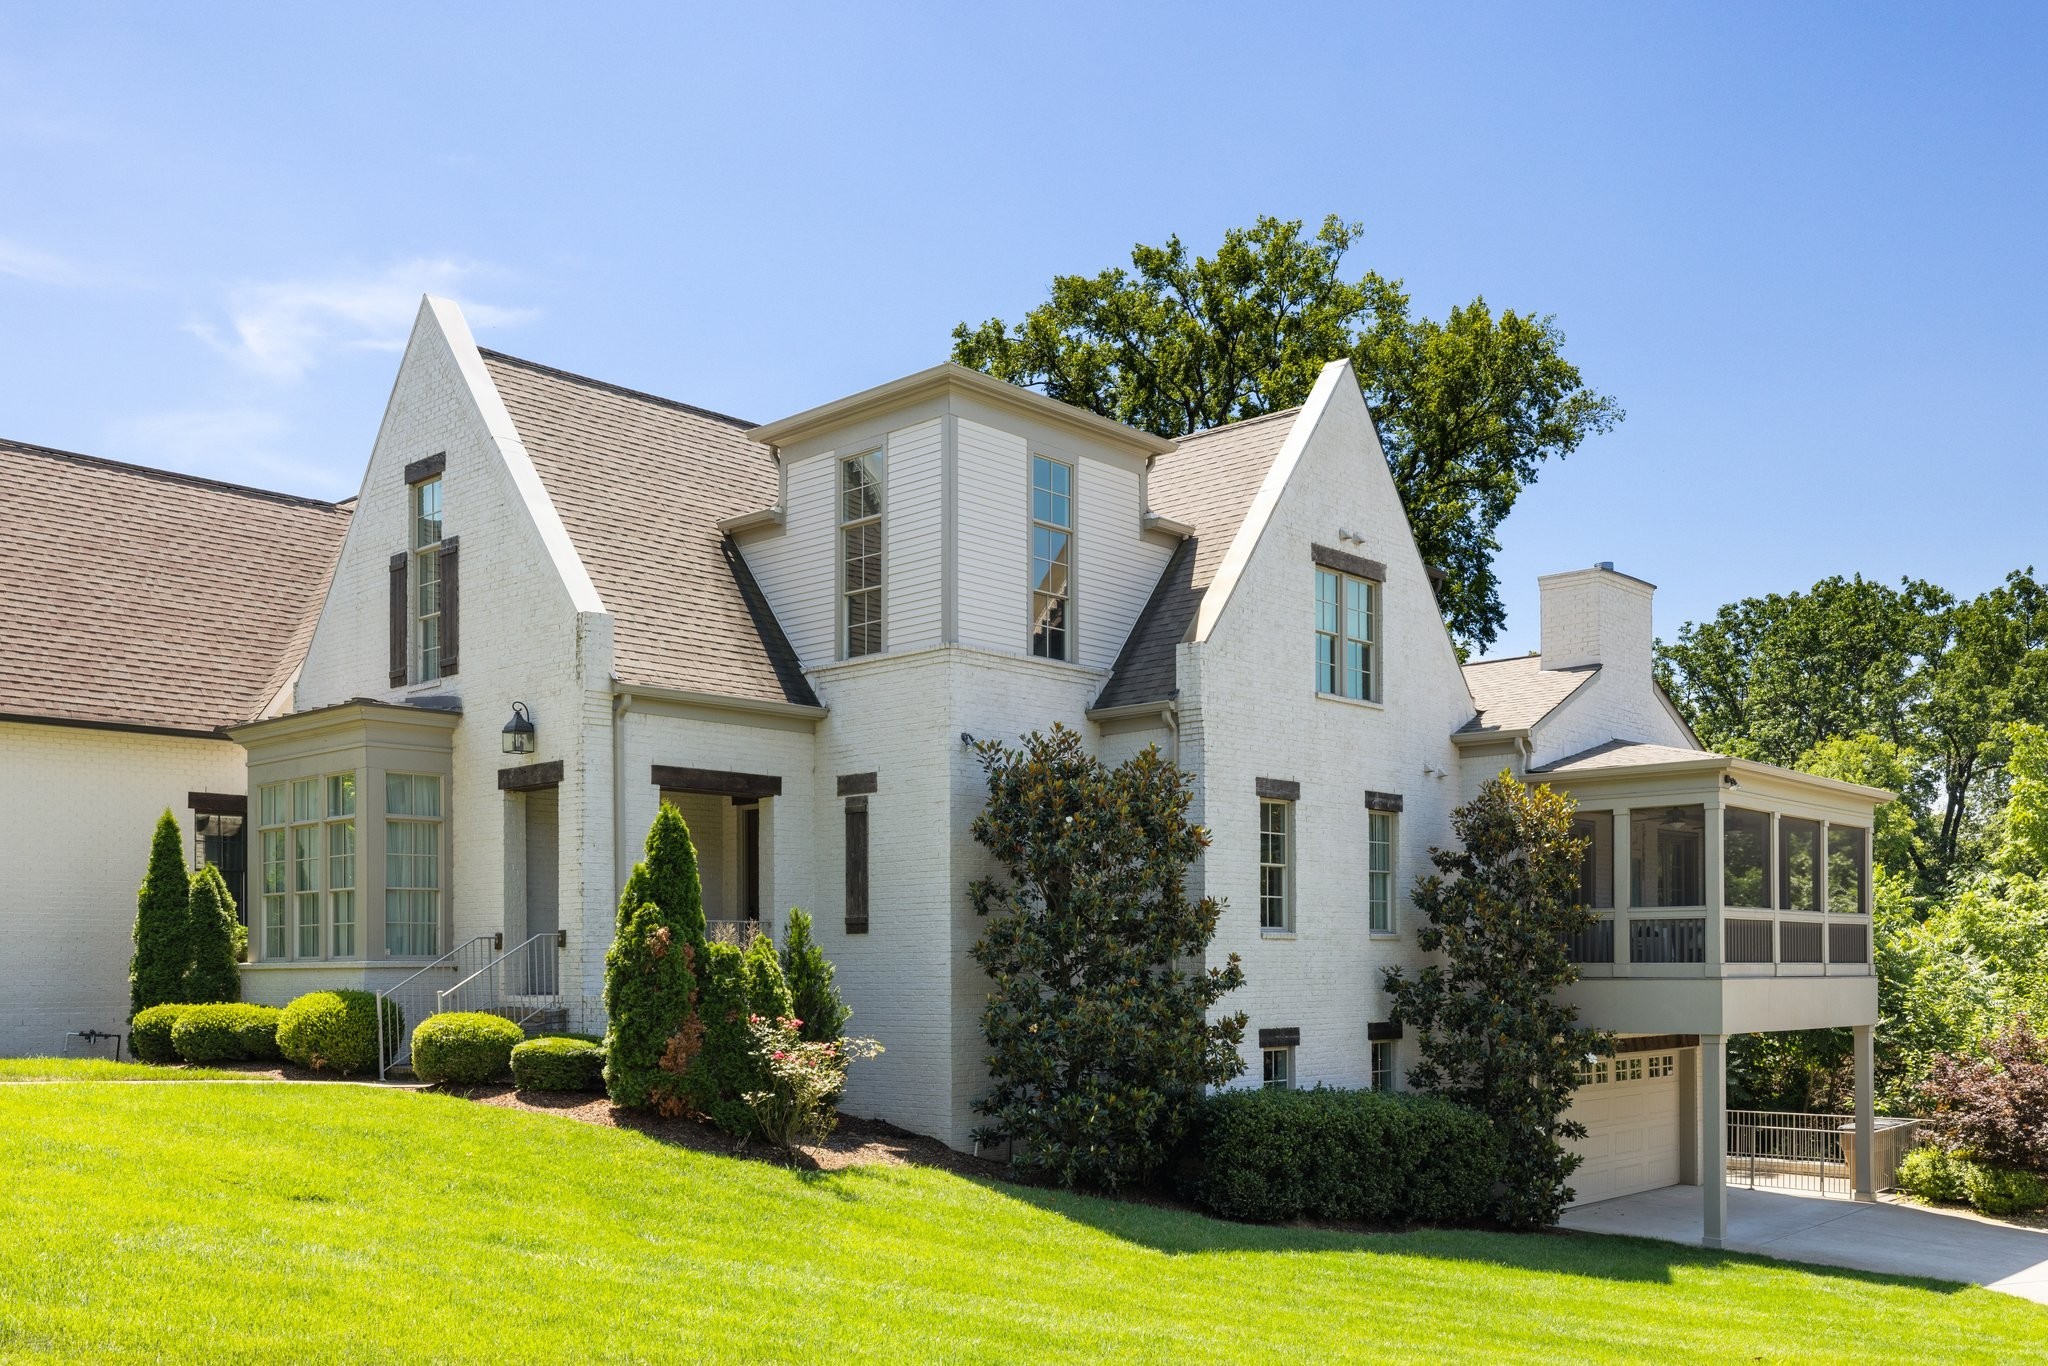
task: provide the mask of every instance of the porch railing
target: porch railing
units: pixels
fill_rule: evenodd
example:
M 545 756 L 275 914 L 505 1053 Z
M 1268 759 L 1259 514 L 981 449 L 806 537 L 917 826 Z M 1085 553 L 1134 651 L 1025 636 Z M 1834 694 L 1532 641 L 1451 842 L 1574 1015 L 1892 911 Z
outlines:
M 488 934 L 473 936 L 376 995 L 379 1044 L 379 1076 L 382 1080 L 391 1068 L 410 1060 L 410 1033 L 420 1020 L 437 1011 L 437 997 L 445 985 L 462 980 L 488 964 L 496 956 L 498 935 Z
M 1851 1115 L 1732 1110 L 1728 1112 L 1727 1174 L 1731 1183 L 1753 1188 L 1799 1189 L 1828 1194 L 1852 1194 L 1855 1120 Z M 1894 1187 L 1899 1165 L 1919 1140 L 1920 1121 L 1912 1118 L 1878 1117 L 1874 1121 L 1872 1178 L 1875 1191 Z
M 524 1028 L 566 1028 L 568 1012 L 562 999 L 560 957 L 567 939 L 563 932 L 553 931 L 531 937 L 436 994 L 435 1012 L 472 1011 L 498 1015 Z
M 767 936 L 772 939 L 774 927 L 771 919 L 721 918 L 709 918 L 706 923 L 706 937 L 708 942 L 733 944 L 744 949 L 749 946 L 755 937 Z

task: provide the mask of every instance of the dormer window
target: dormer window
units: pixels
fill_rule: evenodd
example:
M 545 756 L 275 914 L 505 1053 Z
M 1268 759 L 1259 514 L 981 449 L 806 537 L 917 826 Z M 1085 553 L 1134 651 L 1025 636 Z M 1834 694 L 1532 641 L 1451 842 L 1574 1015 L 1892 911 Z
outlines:
M 841 460 L 841 530 L 844 657 L 849 659 L 881 652 L 883 645 L 882 561 L 883 453 L 878 449 Z
M 417 681 L 431 681 L 442 677 L 442 616 L 440 556 L 443 533 L 440 477 L 433 477 L 411 485 L 411 537 L 415 568 L 415 606 L 417 654 Z
M 1042 457 L 1032 458 L 1032 655 L 1062 661 L 1071 659 L 1070 591 L 1071 587 L 1073 467 Z

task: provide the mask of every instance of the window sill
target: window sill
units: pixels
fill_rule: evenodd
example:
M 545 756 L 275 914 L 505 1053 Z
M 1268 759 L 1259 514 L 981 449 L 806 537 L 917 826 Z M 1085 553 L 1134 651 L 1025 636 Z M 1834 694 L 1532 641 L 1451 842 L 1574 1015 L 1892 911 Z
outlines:
M 1397 940 L 1401 938 L 1399 930 L 1371 930 L 1368 935 L 1372 940 L 1379 941 Z
M 1373 711 L 1385 711 L 1384 702 L 1365 699 L 1354 698 L 1339 694 L 1333 694 L 1319 691 L 1315 694 L 1316 700 L 1332 702 Z
M 350 958 L 342 959 L 309 958 L 291 959 L 269 959 L 239 963 L 238 967 L 241 971 L 338 969 L 344 970 L 399 968 L 414 968 L 437 961 L 434 956 L 399 957 L 395 956 L 379 959 Z
M 1298 937 L 1296 931 L 1287 929 L 1271 929 L 1262 927 L 1260 931 L 1261 940 L 1269 940 L 1292 941 Z

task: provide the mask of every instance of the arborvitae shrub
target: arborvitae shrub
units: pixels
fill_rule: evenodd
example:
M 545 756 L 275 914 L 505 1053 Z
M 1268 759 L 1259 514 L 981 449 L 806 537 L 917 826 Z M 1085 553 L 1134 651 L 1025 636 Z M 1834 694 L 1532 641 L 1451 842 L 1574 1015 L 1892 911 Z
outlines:
M 184 999 L 196 1003 L 235 1002 L 240 1000 L 238 925 L 235 902 L 219 869 L 209 864 L 191 875 L 188 904 L 190 960 L 184 982 Z
M 283 1012 L 275 1007 L 237 1003 L 194 1004 L 183 1008 L 171 1029 L 171 1042 L 179 1057 L 191 1064 L 231 1061 L 274 1060 L 280 1056 L 275 1038 Z
M 834 984 L 835 969 L 811 936 L 811 918 L 800 908 L 791 908 L 781 959 L 783 974 L 791 998 L 793 1015 L 800 1020 L 799 1037 L 810 1042 L 834 1042 L 842 1037 L 845 1023 L 852 1013 L 841 1001 Z
M 1205 1099 L 1197 1126 L 1195 1170 L 1183 1179 L 1189 1195 L 1205 1207 L 1228 1218 L 1281 1222 L 1300 1218 L 1392 1225 L 1469 1223 L 1487 1216 L 1504 1171 L 1505 1144 L 1483 1115 L 1448 1101 L 1427 1096 L 1319 1088 L 1305 1091 L 1260 1088 L 1224 1091 Z
M 378 1035 L 375 994 L 364 990 L 308 992 L 285 1007 L 277 1029 L 277 1044 L 285 1058 L 307 1069 L 350 1075 L 377 1070 Z M 402 1013 L 395 1003 L 385 1003 L 385 1046 L 394 1050 L 404 1023 Z
M 683 1076 L 695 1055 L 699 1034 L 695 1005 L 705 947 L 705 923 L 695 851 L 686 824 L 674 806 L 663 802 L 647 835 L 644 860 L 636 864 L 621 895 L 614 941 L 606 956 L 605 1004 L 607 1015 L 605 1083 L 613 1103 L 626 1106 L 651 1106 L 674 1115 L 689 1107 L 682 1096 Z
M 577 1037 L 555 1036 L 532 1039 L 520 1044 L 511 1051 L 510 1065 L 516 1085 L 522 1090 L 554 1092 L 603 1091 L 605 1052 L 601 1043 Z
M 139 889 L 130 974 L 131 999 L 130 1019 L 152 1006 L 185 1002 L 185 979 L 191 960 L 189 909 L 189 881 L 181 832 L 174 815 L 166 808 L 155 827 L 146 875 Z
M 758 935 L 745 951 L 727 943 L 709 945 L 698 1010 L 703 1029 L 702 1046 L 685 1077 L 685 1096 L 691 1108 L 705 1115 L 724 1130 L 737 1135 L 750 1135 L 756 1128 L 753 1112 L 742 1098 L 748 1092 L 766 1089 L 771 1080 L 748 1025 L 750 1015 L 769 1020 L 790 1016 L 791 998 L 770 939 Z
M 412 1068 L 421 1081 L 459 1086 L 477 1086 L 500 1080 L 510 1074 L 512 1052 L 526 1040 L 522 1028 L 501 1016 L 480 1012 L 449 1012 L 428 1017 L 417 1026 L 412 1037 Z
M 189 1007 L 180 1003 L 149 1007 L 135 1015 L 130 1024 L 129 1047 L 131 1055 L 139 1061 L 163 1065 L 176 1063 L 180 1060 L 172 1039 L 174 1026 Z

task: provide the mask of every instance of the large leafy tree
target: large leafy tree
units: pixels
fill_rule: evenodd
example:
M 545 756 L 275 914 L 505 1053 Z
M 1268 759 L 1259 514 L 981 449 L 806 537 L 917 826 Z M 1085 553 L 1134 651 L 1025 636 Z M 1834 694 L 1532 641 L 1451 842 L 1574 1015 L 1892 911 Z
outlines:
M 1436 872 L 1419 880 L 1413 899 L 1427 920 L 1416 936 L 1423 951 L 1442 956 L 1411 979 L 1401 968 L 1386 969 L 1384 981 L 1398 1017 L 1420 1033 L 1422 1059 L 1409 1073 L 1410 1084 L 1472 1107 L 1489 1117 L 1507 1145 L 1507 1176 L 1497 1215 L 1509 1225 L 1531 1227 L 1554 1223 L 1573 1194 L 1567 1180 L 1582 1160 L 1564 1142 L 1586 1136 L 1584 1124 L 1566 1118 L 1582 1059 L 1612 1050 L 1610 1037 L 1577 1024 L 1577 1008 L 1558 1003 L 1556 991 L 1579 977 L 1565 950 L 1568 939 L 1598 918 L 1577 903 L 1578 874 L 1587 841 L 1571 835 L 1573 801 L 1547 787 L 1526 788 L 1504 771 L 1452 817 L 1462 848 L 1430 851 Z
M 1179 238 L 1133 248 L 1130 268 L 1054 277 L 1048 299 L 1014 325 L 995 318 L 954 328 L 954 360 L 1167 438 L 1301 404 L 1326 361 L 1350 357 L 1378 423 L 1381 439 L 1424 559 L 1447 573 L 1439 600 L 1453 634 L 1468 648 L 1485 649 L 1505 620 L 1493 568 L 1497 528 L 1546 459 L 1565 455 L 1624 416 L 1616 401 L 1589 388 L 1563 353 L 1564 338 L 1550 316 L 1494 310 L 1480 297 L 1437 320 L 1414 316 L 1402 283 L 1372 272 L 1347 280 L 1342 262 L 1364 228 L 1331 215 L 1311 237 L 1300 221 L 1261 216 L 1251 228 L 1230 229 L 1212 257 L 1191 257 Z
M 989 798 L 971 828 L 1001 871 L 970 884 L 970 898 L 990 924 L 971 952 L 992 980 L 982 1023 L 989 1050 L 990 1090 L 974 1107 L 990 1121 L 976 1136 L 988 1142 L 1012 1141 L 1015 1163 L 1073 1186 L 1119 1187 L 1146 1179 L 1184 1135 L 1203 1092 L 1242 1072 L 1243 1013 L 1209 1019 L 1209 1011 L 1244 979 L 1235 953 L 1222 965 L 1197 968 L 1215 932 L 1220 903 L 1188 896 L 1185 871 L 1208 844 L 1207 832 L 1186 818 L 1192 792 L 1189 776 L 1150 748 L 1112 769 L 1084 751 L 1079 733 L 1056 724 L 1049 734 L 1033 733 L 1017 751 L 986 741 L 975 750 L 988 778 Z
M 1907 579 L 1896 588 L 1859 578 L 1827 578 L 1805 591 L 1746 599 L 1726 606 L 1709 622 L 1684 625 L 1675 643 L 1659 645 L 1658 676 L 1706 744 L 1743 756 L 1794 767 L 1832 742 L 1869 734 L 1882 741 L 1903 765 L 1890 775 L 1914 824 L 1910 840 L 1893 843 L 1922 895 L 1936 895 L 1983 862 L 1993 849 L 2015 724 L 2048 722 L 2048 595 L 2027 569 L 1974 599 L 1960 599 L 1929 582 Z

